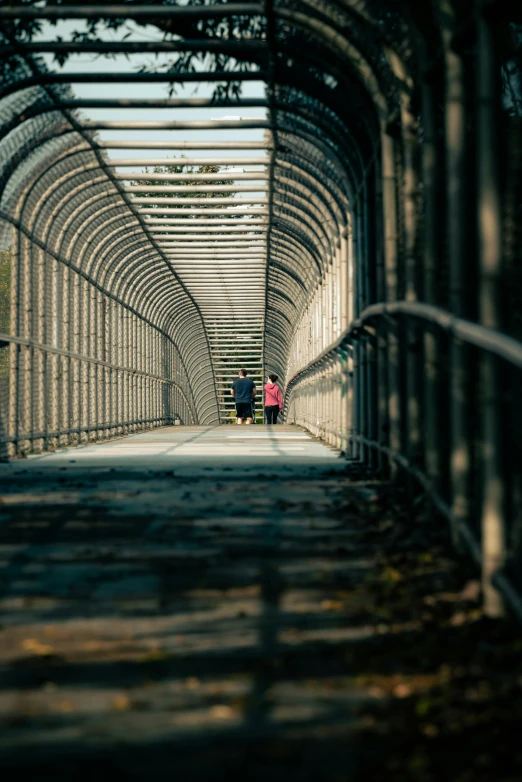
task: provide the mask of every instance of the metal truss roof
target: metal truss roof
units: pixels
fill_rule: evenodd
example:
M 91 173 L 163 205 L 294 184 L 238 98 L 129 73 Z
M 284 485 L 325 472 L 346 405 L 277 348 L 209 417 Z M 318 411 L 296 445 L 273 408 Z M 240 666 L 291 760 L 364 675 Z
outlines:
M 203 424 L 227 415 L 230 405 L 225 392 L 241 358 L 259 381 L 269 368 L 284 376 L 288 369 L 288 350 L 308 301 L 342 251 L 365 172 L 375 163 L 381 125 L 393 122 L 403 96 L 440 43 L 440 30 L 432 10 L 416 11 L 414 3 L 382 3 L 375 0 L 271 1 L 264 3 L 165 4 L 138 3 L 1 6 L 0 17 L 4 22 L 3 79 L 1 91 L 1 231 L 15 225 L 28 239 L 170 341 L 178 354 L 183 389 L 192 400 L 194 417 Z M 48 25 L 38 34 L 27 25 L 58 19 L 96 20 L 102 12 L 104 20 L 134 19 L 132 39 L 106 33 L 58 40 Z M 147 97 L 146 85 L 162 83 L 168 88 L 180 81 L 216 85 L 213 97 Z M 160 176 L 143 170 L 148 165 L 168 165 L 182 153 L 185 165 L 232 166 L 231 172 L 190 174 L 190 185 L 183 173 Z M 97 78 L 101 96 L 107 84 L 134 84 L 135 98 L 102 97 L 94 99 L 77 98 L 75 87 Z M 108 66 L 99 74 L 82 68 L 85 53 L 129 58 L 123 73 Z M 433 53 L 420 52 L 410 20 L 433 31 Z M 238 97 L 233 85 L 258 80 L 266 84 L 264 97 Z M 245 117 L 198 120 L 198 110 L 227 107 Z M 160 111 L 165 119 L 125 120 L 127 109 Z M 50 65 L 43 55 L 70 56 L 68 71 Z M 154 55 L 153 67 L 138 70 L 135 58 Z M 152 39 L 141 32 L 146 22 L 162 33 Z M 86 118 L 85 112 L 110 111 L 111 119 Z M 215 184 L 225 178 L 233 185 Z

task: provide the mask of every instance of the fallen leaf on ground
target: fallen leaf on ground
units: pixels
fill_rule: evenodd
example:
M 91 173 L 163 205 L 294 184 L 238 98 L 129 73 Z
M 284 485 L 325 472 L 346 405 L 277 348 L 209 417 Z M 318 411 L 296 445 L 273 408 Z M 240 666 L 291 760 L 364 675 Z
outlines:
M 36 639 L 25 639 L 22 644 L 23 649 L 36 655 L 41 656 L 50 656 L 54 654 L 54 649 L 49 645 L 43 644 Z
M 221 704 L 212 707 L 210 711 L 212 717 L 219 719 L 229 719 L 235 715 L 235 711 L 231 706 Z
M 72 703 L 69 701 L 59 701 L 52 704 L 53 710 L 63 713 L 68 713 L 72 712 L 74 708 Z
M 121 694 L 114 697 L 112 701 L 112 707 L 116 710 L 121 711 L 125 711 L 131 709 L 131 704 L 130 699 L 125 695 Z
M 464 588 L 461 592 L 459 596 L 461 600 L 465 601 L 476 602 L 479 600 L 481 591 L 481 583 L 477 580 L 471 580 L 466 584 Z
M 326 611 L 335 611 L 340 610 L 344 607 L 342 601 L 334 600 L 323 600 L 321 603 L 321 608 Z

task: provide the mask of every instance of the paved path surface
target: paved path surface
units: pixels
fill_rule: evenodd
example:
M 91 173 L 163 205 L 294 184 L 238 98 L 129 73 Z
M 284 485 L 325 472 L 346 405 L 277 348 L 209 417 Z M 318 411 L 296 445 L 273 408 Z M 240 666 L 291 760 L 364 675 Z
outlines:
M 135 470 L 151 469 L 156 470 L 176 468 L 183 475 L 199 475 L 205 478 L 207 472 L 219 469 L 229 471 L 231 467 L 241 470 L 241 477 L 245 477 L 245 471 L 263 467 L 274 468 L 278 472 L 298 464 L 312 471 L 327 469 L 343 469 L 344 465 L 337 453 L 295 426 L 239 426 L 226 425 L 213 427 L 193 426 L 171 427 L 109 441 L 105 443 L 59 451 L 53 454 L 31 457 L 28 461 L 32 470 L 54 471 L 63 468 L 73 471 L 83 468 L 97 468 L 106 467 Z M 14 462 L 0 469 L 20 475 L 20 462 Z
M 26 778 L 37 780 L 212 780 L 231 779 L 309 782 L 377 781 L 382 752 L 391 758 L 398 739 L 379 753 L 380 735 L 364 738 L 371 710 L 393 692 L 400 699 L 412 694 L 412 683 L 396 682 L 397 655 L 407 654 L 406 671 L 418 663 L 408 633 L 421 631 L 422 590 L 412 618 L 391 591 L 399 578 L 393 568 L 383 581 L 384 591 L 371 592 L 379 545 L 366 536 L 376 498 L 387 487 L 356 480 L 345 460 L 295 427 L 173 427 L 101 444 L 28 459 L 0 467 L 1 534 L 0 559 L 0 776 L 4 782 Z M 384 780 L 439 779 L 406 771 L 394 760 L 398 777 L 384 773 Z M 393 620 L 385 601 L 396 600 L 400 614 Z
M 2 552 L 5 563 L 1 610 L 4 620 L 0 655 L 5 677 L 0 713 L 7 723 L 0 738 L 3 764 L 47 760 L 50 777 L 56 771 L 56 756 L 66 752 L 77 776 L 75 757 L 81 757 L 89 774 L 102 755 L 130 775 L 144 773 L 160 746 L 174 742 L 176 749 L 155 756 L 155 773 L 170 779 L 174 769 L 185 779 L 199 746 L 214 747 L 214 755 L 203 755 L 194 779 L 217 778 L 215 763 L 242 763 L 242 752 L 255 753 L 260 769 L 279 767 L 287 774 L 287 763 L 304 740 L 333 742 L 352 720 L 352 705 L 360 696 L 344 678 L 343 670 L 327 671 L 311 651 L 364 639 L 372 629 L 350 622 L 328 606 L 363 576 L 372 563 L 352 546 L 353 532 L 342 516 L 345 463 L 335 452 L 294 427 L 173 427 L 17 462 L 1 468 L 4 526 Z M 323 750 L 315 750 L 311 759 L 305 754 L 297 779 L 315 779 L 323 759 Z M 347 765 L 352 759 L 348 744 L 337 748 Z M 311 688 L 303 687 L 303 679 L 318 676 Z

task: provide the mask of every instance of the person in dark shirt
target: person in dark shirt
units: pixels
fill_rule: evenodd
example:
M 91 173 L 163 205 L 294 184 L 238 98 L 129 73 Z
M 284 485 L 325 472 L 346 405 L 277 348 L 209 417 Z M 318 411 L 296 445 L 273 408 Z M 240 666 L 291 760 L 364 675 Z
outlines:
M 246 424 L 252 424 L 252 402 L 257 392 L 254 382 L 249 378 L 247 378 L 247 371 L 244 369 L 239 369 L 239 376 L 232 384 L 230 392 L 235 401 L 237 421 L 237 424 L 242 424 L 243 420 L 246 419 Z

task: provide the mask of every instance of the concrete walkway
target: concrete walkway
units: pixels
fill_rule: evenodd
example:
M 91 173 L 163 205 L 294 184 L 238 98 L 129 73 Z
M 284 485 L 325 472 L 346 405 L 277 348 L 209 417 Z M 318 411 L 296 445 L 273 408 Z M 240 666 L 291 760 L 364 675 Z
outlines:
M 348 672 L 321 660 L 321 651 L 365 638 L 372 630 L 331 609 L 340 593 L 362 578 L 372 563 L 356 549 L 350 524 L 343 518 L 345 460 L 294 426 L 215 427 L 174 427 L 16 462 L 0 467 L 3 577 L 0 663 L 2 667 L 0 766 L 11 775 L 24 769 L 42 778 L 99 778 L 107 767 L 129 779 L 216 779 L 216 762 L 244 774 L 257 757 L 258 770 L 251 769 L 247 778 L 258 779 L 267 771 L 276 779 L 288 778 L 288 762 L 300 756 L 294 779 L 316 780 L 332 747 L 346 769 L 353 758 L 347 736 L 354 704 L 361 696 L 345 678 Z
M 344 469 L 345 465 L 337 452 L 314 440 L 305 432 L 294 426 L 240 426 L 225 425 L 212 427 L 189 426 L 169 427 L 88 446 L 61 450 L 56 453 L 30 457 L 28 461 L 32 469 L 36 468 L 48 471 L 65 468 L 69 471 L 79 469 L 105 467 L 135 469 L 174 469 L 195 475 L 208 472 L 208 468 L 219 469 L 239 468 L 243 474 L 259 467 L 274 467 L 276 472 L 296 466 L 317 470 L 332 469 Z M 14 462 L 9 465 L 0 465 L 0 476 L 5 470 L 20 473 L 20 462 Z
M 376 575 L 379 550 L 393 524 L 371 510 L 384 486 L 356 480 L 347 461 L 294 426 L 173 427 L 99 444 L 18 461 L 0 467 L 0 777 L 3 782 L 25 778 L 37 780 L 174 780 L 199 782 L 227 779 L 315 782 L 412 781 L 392 755 L 402 739 L 393 735 L 394 718 L 386 719 L 393 732 L 384 739 L 372 710 L 385 703 L 386 690 L 412 693 L 411 679 L 396 680 L 399 665 L 409 672 L 418 658 L 410 653 L 413 632 L 423 642 L 417 602 L 410 618 L 395 593 L 398 572 L 385 563 Z M 442 591 L 454 589 L 455 570 L 447 558 L 436 568 Z M 414 572 L 414 594 L 425 615 L 424 598 Z M 399 776 L 379 775 L 390 757 Z M 363 738 L 367 725 L 378 725 L 370 740 Z

